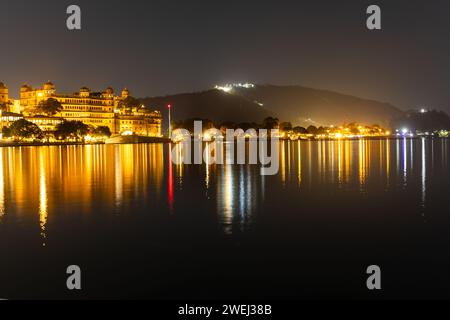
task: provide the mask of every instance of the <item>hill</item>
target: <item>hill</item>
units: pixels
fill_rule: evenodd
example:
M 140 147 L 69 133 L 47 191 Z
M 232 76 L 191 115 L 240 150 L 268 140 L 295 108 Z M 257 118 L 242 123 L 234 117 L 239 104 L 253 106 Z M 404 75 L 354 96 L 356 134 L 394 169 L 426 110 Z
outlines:
M 388 125 L 392 119 L 402 116 L 403 112 L 390 104 L 329 91 L 309 88 L 298 86 L 279 86 L 267 85 L 265 86 L 256 86 L 252 88 L 234 88 L 231 93 L 244 97 L 250 101 L 258 101 L 284 121 L 290 121 L 294 124 L 304 126 L 311 125 L 338 125 L 346 123 L 355 122 L 366 124 L 373 124 Z
M 392 119 L 402 117 L 404 113 L 390 104 L 356 97 L 329 91 L 296 86 L 278 86 L 268 85 L 262 86 L 258 85 L 251 88 L 235 87 L 228 93 L 221 90 L 210 90 L 202 92 L 171 95 L 162 97 L 150 97 L 139 99 L 148 107 L 159 110 L 167 114 L 167 104 L 173 104 L 172 119 L 177 121 L 195 118 L 209 119 L 215 122 L 221 122 L 230 121 L 238 123 L 247 122 L 260 122 L 268 116 L 278 117 L 282 121 L 288 121 L 300 126 L 317 125 L 340 125 L 345 123 L 356 122 L 369 125 L 374 124 L 388 126 Z
M 168 104 L 173 105 L 172 114 L 172 119 L 176 121 L 197 118 L 208 119 L 217 122 L 221 122 L 230 121 L 238 123 L 255 121 L 260 122 L 265 118 L 274 115 L 269 110 L 239 95 L 231 95 L 218 90 L 203 91 L 205 92 L 180 94 L 162 97 L 151 97 L 140 99 L 143 104 L 154 109 L 159 110 L 166 114 Z

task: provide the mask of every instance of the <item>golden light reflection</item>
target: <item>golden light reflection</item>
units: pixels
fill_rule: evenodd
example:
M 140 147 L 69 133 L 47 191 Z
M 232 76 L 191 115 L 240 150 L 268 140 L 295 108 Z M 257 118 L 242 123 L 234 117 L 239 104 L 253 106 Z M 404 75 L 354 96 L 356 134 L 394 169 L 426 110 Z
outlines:
M 225 213 L 224 211 L 225 217 L 225 223 L 227 224 L 231 224 L 232 220 L 233 210 L 233 196 L 234 182 L 232 172 L 232 167 L 229 165 L 224 165 L 225 175 L 224 195 Z
M 183 165 L 184 167 L 183 161 L 180 161 L 180 162 L 177 167 L 178 180 L 180 188 L 182 188 L 183 182 Z M 178 150 L 178 159 L 183 159 L 183 144 L 177 144 Z
M 322 181 L 322 161 L 323 163 L 322 154 L 322 140 L 319 140 L 318 143 L 317 149 L 318 161 L 318 165 L 319 177 Z
M 280 175 L 283 186 L 286 182 L 286 156 L 285 143 L 283 140 L 281 143 L 281 151 L 280 170 Z
M 122 165 L 120 151 L 120 146 L 116 145 L 115 147 L 114 145 L 115 161 L 114 163 L 115 167 L 114 173 L 115 177 L 114 181 L 115 185 L 114 184 L 115 205 L 116 207 L 120 207 L 122 203 L 123 199 L 123 184 Z
M 302 170 L 301 165 L 302 167 L 301 147 L 301 143 L 300 141 L 301 140 L 297 141 L 297 153 L 298 151 L 297 158 L 298 165 L 297 170 L 297 175 L 298 187 L 302 186 L 301 185 L 302 179 Z
M 39 219 L 40 223 L 41 235 L 43 241 L 42 245 L 45 246 L 46 244 L 46 229 L 48 214 L 48 199 L 46 181 L 46 172 L 44 155 L 44 151 L 41 149 L 39 153 Z
M 168 160 L 167 164 L 168 168 L 168 200 L 169 210 L 170 214 L 173 214 L 173 203 L 174 199 L 173 188 L 173 171 L 172 154 L 171 149 L 172 151 L 172 145 L 170 142 L 168 145 Z
M 331 160 L 331 181 L 334 182 L 335 174 L 335 141 L 330 141 L 332 142 L 328 142 L 328 153 L 330 154 Z
M 206 157 L 205 170 L 205 184 L 207 192 L 208 192 L 210 183 L 210 170 L 209 157 Z M 206 155 L 210 153 L 209 144 L 210 143 L 206 143 L 205 148 Z
M 312 141 L 310 140 L 308 140 L 308 174 L 309 188 L 311 188 L 312 180 Z
M 4 172 L 3 153 L 3 148 L 0 148 L 0 220 L 5 213 L 5 194 L 4 183 L 5 185 L 4 176 Z M 1 223 L 1 219 L 0 221 Z
M 174 195 L 180 191 L 174 181 L 191 179 L 197 174 L 197 183 L 213 196 L 217 196 L 217 209 L 224 222 L 230 225 L 238 219 L 246 220 L 264 198 L 264 192 L 271 193 L 272 183 L 282 184 L 285 189 L 304 187 L 315 188 L 326 183 L 340 189 L 344 184 L 350 187 L 373 186 L 369 183 L 379 178 L 382 186 L 395 186 L 408 173 L 424 205 L 427 195 L 427 180 L 434 156 L 436 161 L 435 170 L 441 169 L 440 163 L 447 160 L 447 141 L 432 141 L 424 138 L 419 148 L 420 140 L 401 139 L 395 140 L 383 139 L 381 140 L 363 140 L 309 141 L 281 142 L 280 177 L 260 177 L 258 166 L 211 165 L 206 164 L 204 169 L 193 165 L 173 166 L 170 157 L 170 146 L 161 144 L 135 145 L 77 146 L 0 148 L 0 216 L 5 216 L 4 223 L 11 213 L 22 219 L 30 219 L 35 227 L 35 237 L 45 245 L 50 246 L 49 232 L 54 228 L 59 212 L 88 215 L 95 214 L 98 208 L 107 213 L 133 214 L 132 205 L 143 202 L 150 211 L 161 202 L 166 208 L 173 204 Z M 416 170 L 410 170 L 414 162 Z M 432 153 L 435 144 L 436 154 Z M 49 220 L 52 227 L 49 231 Z M 417 179 L 412 178 L 416 173 Z
M 289 173 L 288 178 L 289 176 L 289 180 L 290 182 L 291 162 L 291 144 L 292 143 L 288 142 L 288 149 L 287 166 L 287 172 Z
M 389 187 L 390 170 L 391 152 L 390 148 L 391 148 L 390 144 L 390 140 L 388 139 L 387 138 L 385 142 L 386 144 L 386 156 L 385 160 L 386 164 L 386 178 L 387 184 Z
M 342 179 L 343 171 L 342 173 L 343 167 L 343 159 L 342 154 L 343 154 L 342 150 L 343 146 L 342 140 L 338 140 L 338 181 L 340 186 L 342 183 Z
M 346 140 L 345 143 L 345 167 L 344 165 L 345 170 L 344 179 L 344 183 L 348 183 L 350 178 L 350 176 L 351 170 L 350 172 L 352 155 L 351 141 Z
M 358 173 L 359 171 L 359 182 L 362 187 L 365 184 L 367 164 L 366 161 L 367 161 L 366 148 L 366 141 L 360 138 L 359 142 L 359 146 L 358 150 L 359 154 L 358 153 L 359 168 Z

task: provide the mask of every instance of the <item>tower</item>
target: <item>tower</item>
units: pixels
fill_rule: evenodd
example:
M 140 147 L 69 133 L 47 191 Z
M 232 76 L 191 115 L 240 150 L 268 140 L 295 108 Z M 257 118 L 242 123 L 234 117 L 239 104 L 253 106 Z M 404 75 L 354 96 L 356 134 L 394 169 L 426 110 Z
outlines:
M 2 82 L 0 82 L 0 105 L 4 103 L 10 102 L 9 101 L 9 90 L 7 86 Z
M 122 91 L 121 95 L 123 99 L 125 99 L 129 97 L 130 93 L 128 89 L 126 88 L 125 87 Z
M 90 89 L 86 87 L 83 87 L 80 89 L 79 96 L 82 97 L 86 98 L 90 96 Z
M 49 97 L 55 94 L 56 90 L 55 86 L 50 80 L 43 85 L 43 94 L 47 97 Z

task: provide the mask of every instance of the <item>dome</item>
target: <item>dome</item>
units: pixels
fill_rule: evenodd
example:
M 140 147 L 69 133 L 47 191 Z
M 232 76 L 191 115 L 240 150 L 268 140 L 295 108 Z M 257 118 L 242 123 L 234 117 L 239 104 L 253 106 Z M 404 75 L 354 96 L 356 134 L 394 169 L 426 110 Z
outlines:
M 8 89 L 8 87 L 2 82 L 0 82 L 0 89 Z
M 126 88 L 125 87 L 122 91 L 122 97 L 128 97 L 130 93 L 128 89 Z
M 54 90 L 55 88 L 54 84 L 50 81 L 49 81 L 45 83 L 43 87 L 44 90 Z
M 31 87 L 26 84 L 25 84 L 21 86 L 20 91 L 23 92 L 30 91 L 32 90 Z
M 107 89 L 106 87 L 105 93 L 108 94 L 113 94 L 114 92 L 113 88 L 109 87 Z
M 90 89 L 86 87 L 82 87 L 80 90 L 80 92 L 90 92 Z

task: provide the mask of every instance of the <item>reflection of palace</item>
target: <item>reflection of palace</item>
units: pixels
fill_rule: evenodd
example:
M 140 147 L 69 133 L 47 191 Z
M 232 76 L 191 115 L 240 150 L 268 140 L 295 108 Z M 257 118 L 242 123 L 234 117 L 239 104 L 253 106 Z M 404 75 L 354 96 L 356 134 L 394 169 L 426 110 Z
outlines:
M 81 88 L 80 91 L 69 95 L 57 93 L 54 83 L 48 82 L 40 88 L 33 88 L 27 85 L 23 85 L 20 90 L 20 99 L 16 100 L 10 99 L 8 88 L 2 83 L 0 83 L 0 105 L 6 105 L 2 118 L 4 125 L 8 125 L 19 118 L 22 117 L 36 124 L 44 131 L 52 131 L 63 119 L 68 120 L 80 121 L 86 124 L 96 127 L 101 126 L 108 126 L 113 134 L 133 134 L 147 136 L 161 136 L 161 127 L 162 117 L 159 111 L 151 111 L 143 106 L 127 108 L 121 106 L 121 103 L 131 95 L 127 89 L 122 90 L 121 95 L 116 97 L 112 88 L 108 88 L 103 92 L 92 92 L 86 87 Z M 40 103 L 50 98 L 57 100 L 62 105 L 62 110 L 53 117 L 39 115 L 35 115 L 33 111 Z

